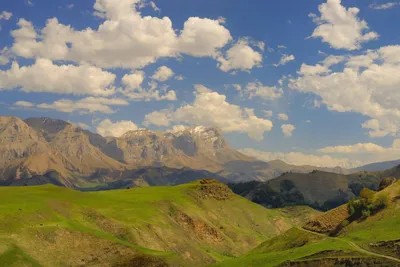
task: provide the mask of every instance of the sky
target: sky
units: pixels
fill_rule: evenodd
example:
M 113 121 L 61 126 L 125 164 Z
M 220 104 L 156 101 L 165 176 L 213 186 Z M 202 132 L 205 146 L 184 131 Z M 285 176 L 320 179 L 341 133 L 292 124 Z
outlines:
M 79 126 L 105 136 L 119 136 L 127 131 L 142 128 L 172 132 L 199 125 L 219 127 L 233 148 L 266 161 L 280 159 L 292 164 L 301 165 L 356 167 L 368 163 L 400 159 L 400 31 L 400 2 L 375 0 L 286 0 L 276 1 L 202 0 L 154 0 L 16 0 L 0 2 L 0 116 L 37 117 L 49 117 L 66 120 Z

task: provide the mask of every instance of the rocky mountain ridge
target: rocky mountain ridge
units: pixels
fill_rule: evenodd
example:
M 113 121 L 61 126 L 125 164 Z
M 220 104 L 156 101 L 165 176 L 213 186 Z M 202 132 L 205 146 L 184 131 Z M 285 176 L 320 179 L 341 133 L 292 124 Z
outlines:
M 232 182 L 256 180 L 265 182 L 286 172 L 307 173 L 317 170 L 346 174 L 348 170 L 337 168 L 319 168 L 311 166 L 294 166 L 278 160 L 269 162 L 264 162 L 245 155 L 232 148 L 224 138 L 221 130 L 215 127 L 189 127 L 182 130 L 170 132 L 157 132 L 145 129 L 130 131 L 118 138 L 114 137 L 105 137 L 80 128 L 68 122 L 50 118 L 29 118 L 24 121 L 16 117 L 0 117 L 0 152 L 3 156 L 0 160 L 0 184 L 8 184 L 13 180 L 26 179 L 36 175 L 42 175 L 50 171 L 57 171 L 63 179 L 62 183 L 68 186 L 89 182 L 96 175 L 107 172 L 107 176 L 99 176 L 97 181 L 101 180 L 107 184 L 123 178 L 126 179 L 138 177 L 130 177 L 131 171 L 151 167 L 165 167 L 178 169 L 187 168 L 195 170 L 203 170 L 216 174 L 212 177 L 223 177 L 228 181 Z

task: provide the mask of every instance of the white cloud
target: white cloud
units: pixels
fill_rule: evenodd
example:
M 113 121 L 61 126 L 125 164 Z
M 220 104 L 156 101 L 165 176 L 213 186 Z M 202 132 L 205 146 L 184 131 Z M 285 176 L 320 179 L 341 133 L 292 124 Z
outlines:
M 145 73 L 142 71 L 135 71 L 130 74 L 127 74 L 122 77 L 122 84 L 125 85 L 127 90 L 134 90 L 141 87 L 142 84 L 145 78 Z
M 27 101 L 18 101 L 14 103 L 14 106 L 22 107 L 26 108 L 30 108 L 36 106 L 32 103 Z
M 320 17 L 314 14 L 309 15 L 318 26 L 314 31 L 311 37 L 316 38 L 321 38 L 323 42 L 329 43 L 332 48 L 339 49 L 356 50 L 361 48 L 361 44 L 378 38 L 379 36 L 376 32 L 370 31 L 366 21 L 358 19 L 359 8 L 353 7 L 347 9 L 341 5 L 341 0 L 327 0 L 327 2 L 320 5 L 319 7 Z
M 231 104 L 226 101 L 226 96 L 214 92 L 202 91 L 196 93 L 194 102 L 183 106 L 175 110 L 168 110 L 156 111 L 146 115 L 144 123 L 146 125 L 151 125 L 168 126 L 172 124 L 200 125 L 220 127 L 224 132 L 238 132 L 247 133 L 252 138 L 256 140 L 263 140 L 265 132 L 268 132 L 272 129 L 273 125 L 271 121 L 259 118 L 255 115 L 253 109 L 244 109 L 239 106 Z
M 219 17 L 218 17 L 217 21 L 221 24 L 226 24 L 226 18 L 221 16 Z
M 304 122 L 308 123 L 312 123 L 312 121 L 311 120 L 307 120 Z
M 239 92 L 242 90 L 242 86 L 239 84 L 234 84 L 232 85 L 235 90 Z
M 301 66 L 300 70 L 298 73 L 298 74 L 305 75 L 310 75 L 323 74 L 331 72 L 331 70 L 326 66 L 318 64 L 316 65 L 308 65 L 303 63 Z
M 163 110 L 159 111 L 154 111 L 151 113 L 150 113 L 145 116 L 145 120 L 143 124 L 146 126 L 153 125 L 161 126 L 166 127 L 171 125 L 171 111 L 167 110 Z
M 330 154 L 341 155 L 345 155 L 351 159 L 356 159 L 366 164 L 376 162 L 396 160 L 400 159 L 400 139 L 395 139 L 393 142 L 391 147 L 383 147 L 379 145 L 372 143 L 362 143 L 351 145 L 339 146 L 335 146 L 327 147 L 319 149 L 319 152 Z
M 119 121 L 114 123 L 110 120 L 109 119 L 105 119 L 98 124 L 96 130 L 97 128 L 97 133 L 105 137 L 110 136 L 116 137 L 120 137 L 129 131 L 134 131 L 138 129 L 138 127 L 131 121 Z
M 319 167 L 334 167 L 339 166 L 347 168 L 356 167 L 360 165 L 360 162 L 356 161 L 352 161 L 347 158 L 337 158 L 326 155 L 319 155 L 307 154 L 299 152 L 279 153 L 281 152 L 270 152 L 262 151 L 248 148 L 239 150 L 243 154 L 254 157 L 267 162 L 274 160 L 281 160 L 289 164 L 301 166 L 304 165 L 309 165 Z
M 383 10 L 390 9 L 398 5 L 400 5 L 400 2 L 387 2 L 389 3 L 379 4 L 371 4 L 369 7 L 376 10 Z
M 264 112 L 264 116 L 267 118 L 269 118 L 273 116 L 273 111 L 269 110 L 265 110 Z
M 289 124 L 285 124 L 281 126 L 282 132 L 283 133 L 285 137 L 291 137 L 293 135 L 293 131 L 297 128 L 293 125 Z
M 279 113 L 278 115 L 278 119 L 284 121 L 288 121 L 289 119 L 288 115 L 284 113 Z
M 232 38 L 230 32 L 223 26 L 222 26 L 218 20 L 204 19 L 196 17 L 190 17 L 184 24 L 184 28 L 178 40 L 178 51 L 190 55 L 198 57 L 205 57 L 210 56 L 215 57 L 217 54 L 219 49 L 223 48 Z
M 4 49 L 0 49 L 0 66 L 5 65 L 9 63 L 10 53 L 9 49 L 6 47 L 2 48 Z
M 178 57 L 181 53 L 197 57 L 216 57 L 219 52 L 232 38 L 229 31 L 217 21 L 205 18 L 191 17 L 184 23 L 183 29 L 179 32 L 172 27 L 172 21 L 167 17 L 160 18 L 148 16 L 143 17 L 137 9 L 140 0 L 97 0 L 94 6 L 95 14 L 104 20 L 97 29 L 89 28 L 82 30 L 77 30 L 68 25 L 61 24 L 56 18 L 49 19 L 45 27 L 36 31 L 31 22 L 21 19 L 18 24 L 20 28 L 12 32 L 14 43 L 12 49 L 15 54 L 27 58 L 34 58 L 41 57 L 53 60 L 65 60 L 77 62 L 86 62 L 104 68 L 119 68 L 134 69 L 143 67 L 155 62 L 158 58 L 169 57 Z
M 371 153 L 382 152 L 386 149 L 378 145 L 371 143 L 360 143 L 355 145 L 345 146 L 326 147 L 318 150 L 321 152 L 326 153 L 342 153 L 346 154 L 357 153 Z
M 159 12 L 161 12 L 160 8 L 158 8 L 156 4 L 154 3 L 156 2 L 150 1 L 150 5 L 154 11 Z
M 88 97 L 86 98 L 75 101 L 68 99 L 61 99 L 49 104 L 50 103 L 42 103 L 34 106 L 40 109 L 56 110 L 60 112 L 70 113 L 74 112 L 85 113 L 94 113 L 98 112 L 101 113 L 110 114 L 116 112 L 109 106 L 126 106 L 130 103 L 123 99 L 112 98 L 108 99 L 109 98 L 95 97 Z
M 371 50 L 362 55 L 350 56 L 346 58 L 344 66 L 338 66 L 334 72 L 328 68 L 323 71 L 300 71 L 300 77 L 289 80 L 289 87 L 304 93 L 313 93 L 321 97 L 323 103 L 327 105 L 328 109 L 340 112 L 356 112 L 371 118 L 361 126 L 370 130 L 370 137 L 377 137 L 391 135 L 397 135 L 400 129 L 400 94 L 398 88 L 400 88 L 400 51 L 400 46 L 387 46 L 376 50 Z
M 179 81 L 181 81 L 185 79 L 185 77 L 181 75 L 177 75 L 176 77 L 175 75 L 175 79 Z
M 280 65 L 285 65 L 291 61 L 294 61 L 295 60 L 295 56 L 293 55 L 283 54 L 281 58 L 279 63 L 278 64 L 274 64 L 275 67 L 282 66 Z
M 286 49 L 288 48 L 284 45 L 278 45 L 277 47 L 280 49 Z
M 18 63 L 14 62 L 9 70 L 3 71 L 0 70 L 0 90 L 11 90 L 19 88 L 25 92 L 45 92 L 62 94 L 87 95 L 92 95 L 107 96 L 115 93 L 115 89 L 113 86 L 116 75 L 112 73 L 104 71 L 96 67 L 84 64 L 79 66 L 71 65 L 55 65 L 52 61 L 45 59 L 37 59 L 33 65 L 20 67 Z
M 168 80 L 172 77 L 173 77 L 174 73 L 171 69 L 166 66 L 162 66 L 158 68 L 154 74 L 153 73 L 152 79 L 162 82 L 164 82 Z
M 279 88 L 275 86 L 266 86 L 261 83 L 262 82 L 256 81 L 254 82 L 248 83 L 243 92 L 243 94 L 247 95 L 250 99 L 257 97 L 258 97 L 265 100 L 274 100 L 279 98 L 283 95 L 283 91 L 282 88 Z
M 227 72 L 233 70 L 237 70 L 248 71 L 255 67 L 260 67 L 262 62 L 262 55 L 258 52 L 252 49 L 249 45 L 248 41 L 244 40 L 239 40 L 236 44 L 231 47 L 226 53 L 226 57 L 221 55 L 216 58 L 220 62 L 219 67 L 222 71 Z
M 198 93 L 211 93 L 212 91 L 211 89 L 206 87 L 206 86 L 200 84 L 196 84 L 195 83 L 194 88 Z
M 68 4 L 67 7 L 67 9 L 72 9 L 74 6 L 74 4 Z
M 145 78 L 145 73 L 142 71 L 136 71 L 128 75 L 124 75 L 122 79 L 122 84 L 126 87 L 122 90 L 119 91 L 126 96 L 135 101 L 139 101 L 143 100 L 146 101 L 150 101 L 154 100 L 156 101 L 160 101 L 164 100 L 173 101 L 177 100 L 176 92 L 173 90 L 168 90 L 168 86 L 163 86 L 159 88 L 158 83 L 154 81 L 149 82 L 147 88 L 143 88 L 142 84 Z
M 0 13 L 0 20 L 10 20 L 13 15 L 11 12 L 3 11 Z

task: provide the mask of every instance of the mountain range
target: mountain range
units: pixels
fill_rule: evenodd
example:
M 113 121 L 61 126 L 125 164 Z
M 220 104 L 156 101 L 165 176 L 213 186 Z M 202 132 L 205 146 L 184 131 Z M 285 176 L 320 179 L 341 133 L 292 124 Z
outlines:
M 130 131 L 119 137 L 105 137 L 80 128 L 66 121 L 48 118 L 29 118 L 25 120 L 15 117 L 0 117 L 0 152 L 3 156 L 0 160 L 0 184 L 7 185 L 14 184 L 42 184 L 45 180 L 46 174 L 50 173 L 57 182 L 67 187 L 82 188 L 106 188 L 108 184 L 112 188 L 118 184 L 129 186 L 133 186 L 138 183 L 153 185 L 171 185 L 189 182 L 184 173 L 188 171 L 192 172 L 193 179 L 209 177 L 229 182 L 250 181 L 266 181 L 279 176 L 285 172 L 308 173 L 317 170 L 342 174 L 347 174 L 364 169 L 348 170 L 341 168 L 327 168 L 311 166 L 294 166 L 279 160 L 264 162 L 245 155 L 232 148 L 224 138 L 221 130 L 217 128 L 200 126 L 173 132 L 156 132 L 145 129 Z M 396 162 L 388 162 L 364 167 L 368 169 L 379 170 L 381 166 L 392 166 Z M 170 173 L 180 173 L 177 178 L 172 179 Z M 149 173 L 144 179 L 142 172 Z

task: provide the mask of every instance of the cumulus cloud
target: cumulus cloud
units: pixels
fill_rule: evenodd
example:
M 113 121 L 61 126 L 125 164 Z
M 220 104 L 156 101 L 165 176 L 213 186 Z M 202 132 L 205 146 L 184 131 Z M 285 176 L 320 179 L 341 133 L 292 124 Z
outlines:
M 96 128 L 98 134 L 99 134 L 105 137 L 110 136 L 116 137 L 120 137 L 129 131 L 134 131 L 138 129 L 137 125 L 131 121 L 119 121 L 115 122 L 115 123 L 108 119 L 105 119 L 98 124 Z
M 288 121 L 289 119 L 288 115 L 284 113 L 279 113 L 278 115 L 278 119 L 284 121 Z
M 168 86 L 163 86 L 159 88 L 158 82 L 152 81 L 148 83 L 147 88 L 142 85 L 144 81 L 145 77 L 145 73 L 142 71 L 135 71 L 130 74 L 124 75 L 122 79 L 122 84 L 124 85 L 124 89 L 119 91 L 124 95 L 135 101 L 150 101 L 154 100 L 156 101 L 167 100 L 172 101 L 177 100 L 176 92 L 173 90 L 168 90 Z M 161 78 L 161 75 L 156 77 Z
M 316 38 L 321 38 L 323 42 L 329 43 L 332 48 L 339 49 L 356 50 L 361 48 L 361 44 L 378 38 L 379 36 L 376 32 L 370 31 L 366 21 L 358 19 L 359 8 L 353 7 L 347 9 L 341 5 L 341 0 L 327 0 L 327 2 L 320 5 L 319 7 L 320 17 L 312 13 L 309 15 L 318 26 L 315 29 L 311 37 Z
M 19 28 L 11 33 L 14 38 L 12 49 L 15 54 L 27 58 L 34 58 L 41 57 L 53 60 L 65 60 L 77 62 L 86 62 L 104 68 L 122 68 L 133 69 L 140 68 L 155 62 L 158 58 L 169 57 L 176 57 L 181 54 L 185 54 L 197 57 L 216 57 L 219 52 L 232 38 L 230 33 L 219 21 L 205 18 L 192 17 L 188 18 L 180 32 L 172 27 L 172 21 L 167 17 L 160 18 L 148 16 L 142 17 L 141 13 L 137 10 L 140 0 L 96 0 L 94 6 L 95 14 L 104 20 L 97 28 L 87 28 L 83 30 L 78 30 L 61 23 L 55 18 L 49 19 L 45 27 L 37 31 L 31 22 L 21 19 L 18 23 Z
M 225 56 L 220 55 L 216 58 L 220 62 L 219 67 L 222 71 L 227 72 L 233 70 L 237 70 L 248 71 L 255 67 L 260 67 L 262 62 L 262 54 L 256 51 L 249 46 L 249 41 L 242 39 L 235 44 L 227 51 Z
M 130 103 L 123 99 L 115 98 L 90 97 L 86 98 L 75 101 L 68 99 L 62 99 L 55 101 L 52 103 L 43 103 L 36 105 L 33 104 L 35 107 L 40 109 L 55 110 L 61 112 L 69 113 L 73 112 L 86 113 L 97 113 L 95 112 L 109 114 L 116 112 L 110 106 L 126 106 Z
M 129 74 L 127 74 L 122 77 L 122 84 L 125 85 L 126 89 L 129 90 L 134 90 L 141 87 L 142 84 L 145 78 L 145 73 L 142 71 L 136 71 Z
M 13 14 L 11 12 L 3 11 L 0 13 L 0 20 L 10 20 L 12 18 Z
M 285 124 L 281 126 L 282 132 L 283 133 L 285 137 L 291 137 L 293 135 L 293 131 L 297 128 L 294 125 L 290 124 Z
M 372 9 L 379 10 L 383 10 L 390 9 L 396 6 L 400 5 L 400 2 L 387 2 L 389 3 L 379 4 L 372 4 L 368 6 Z
M 289 164 L 301 166 L 302 165 L 310 165 L 320 167 L 335 167 L 340 166 L 345 168 L 349 168 L 356 167 L 360 166 L 361 162 L 351 160 L 347 158 L 339 157 L 332 157 L 328 155 L 321 155 L 307 154 L 299 152 L 279 153 L 281 152 L 270 152 L 262 151 L 248 148 L 239 150 L 242 153 L 249 156 L 254 157 L 267 162 L 274 160 L 281 160 Z
M 168 90 L 168 86 L 163 86 L 159 87 L 157 82 L 152 81 L 150 83 L 149 81 L 147 88 L 141 86 L 134 88 L 132 88 L 128 86 L 123 90 L 120 92 L 124 95 L 135 101 L 146 101 L 146 102 L 154 100 L 156 101 L 160 101 L 164 100 L 169 101 L 173 101 L 177 100 L 176 92 L 173 90 Z
M 289 88 L 306 93 L 313 93 L 321 97 L 322 103 L 326 104 L 328 109 L 340 112 L 357 112 L 370 118 L 367 122 L 363 123 L 362 127 L 370 130 L 370 137 L 377 137 L 391 135 L 396 135 L 400 129 L 400 95 L 399 91 L 400 83 L 400 46 L 387 46 L 374 50 L 370 50 L 361 55 L 351 56 L 346 57 L 344 66 L 338 65 L 334 72 L 328 68 L 323 71 L 299 71 L 300 76 L 289 80 Z
M 116 75 L 110 72 L 104 71 L 99 68 L 84 64 L 78 66 L 72 65 L 56 65 L 51 60 L 45 59 L 37 59 L 33 65 L 20 67 L 17 62 L 13 62 L 9 70 L 3 71 L 0 70 L 0 90 L 8 90 L 19 89 L 25 92 L 43 92 L 63 94 L 108 96 L 115 93 L 114 83 Z
M 278 64 L 274 64 L 275 67 L 282 66 L 280 65 L 285 65 L 291 61 L 294 61 L 295 60 L 295 56 L 293 55 L 283 54 L 281 58 L 279 63 Z
M 194 89 L 199 93 L 211 93 L 212 91 L 211 89 L 203 85 L 199 84 L 194 84 Z
M 279 98 L 283 95 L 283 91 L 282 88 L 279 88 L 275 86 L 267 86 L 258 81 L 256 81 L 247 84 L 242 93 L 247 96 L 248 96 L 249 100 L 257 97 L 266 100 L 274 100 Z
M 259 118 L 254 114 L 254 110 L 250 109 L 244 109 L 239 106 L 231 104 L 226 101 L 226 96 L 210 91 L 204 90 L 196 91 L 194 103 L 190 104 L 184 105 L 177 109 L 173 110 L 166 110 L 156 111 L 146 115 L 144 123 L 146 125 L 168 126 L 172 124 L 199 125 L 220 127 L 225 132 L 238 132 L 247 133 L 252 138 L 256 140 L 263 140 L 265 132 L 268 132 L 272 129 L 273 125 L 271 121 Z
M 400 157 L 400 139 L 394 139 L 391 147 L 385 147 L 372 143 L 360 143 L 352 145 L 336 146 L 332 146 L 319 149 L 318 151 L 324 153 L 329 154 L 340 155 L 344 155 L 353 159 L 357 159 L 365 164 L 376 162 L 385 161 L 398 160 Z
M 164 82 L 168 80 L 172 77 L 173 77 L 174 73 L 171 69 L 166 66 L 162 66 L 158 68 L 154 74 L 153 73 L 152 79 L 156 80 L 160 82 Z

